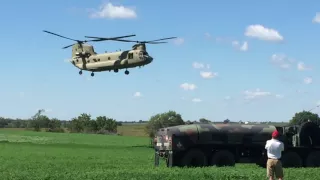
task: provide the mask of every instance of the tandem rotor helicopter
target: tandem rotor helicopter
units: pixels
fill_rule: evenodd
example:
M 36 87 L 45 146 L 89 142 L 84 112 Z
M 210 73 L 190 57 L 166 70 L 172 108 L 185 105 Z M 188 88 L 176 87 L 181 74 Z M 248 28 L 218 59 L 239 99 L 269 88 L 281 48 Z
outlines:
M 128 75 L 129 73 L 128 69 L 131 68 L 140 67 L 149 64 L 153 61 L 153 57 L 149 55 L 146 49 L 146 43 L 153 44 L 168 43 L 166 42 L 156 42 L 158 41 L 177 38 L 178 37 L 171 37 L 148 41 L 143 41 L 125 40 L 121 38 L 136 36 L 135 34 L 126 36 L 112 37 L 108 38 L 100 37 L 84 36 L 87 38 L 93 38 L 90 40 L 82 40 L 84 41 L 69 38 L 49 31 L 43 30 L 44 32 L 67 39 L 78 42 L 73 44 L 63 47 L 63 50 L 72 46 L 72 58 L 70 62 L 76 67 L 80 69 L 79 74 L 82 75 L 82 71 L 91 71 L 91 76 L 94 76 L 94 72 L 110 71 L 112 70 L 117 73 L 121 69 L 126 69 L 124 74 Z M 126 42 L 132 42 L 137 43 L 133 45 L 131 50 L 119 51 L 107 53 L 108 52 L 99 54 L 94 51 L 94 47 L 91 45 L 85 43 L 89 42 L 93 42 L 106 41 L 108 40 Z

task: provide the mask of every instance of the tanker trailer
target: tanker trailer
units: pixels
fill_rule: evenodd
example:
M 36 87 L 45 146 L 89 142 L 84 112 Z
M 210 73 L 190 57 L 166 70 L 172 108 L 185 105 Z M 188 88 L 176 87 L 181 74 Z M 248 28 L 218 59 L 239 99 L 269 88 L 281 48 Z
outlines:
M 282 160 L 283 167 L 320 167 L 320 126 L 315 123 L 309 121 L 299 125 L 286 126 L 282 127 L 277 127 L 278 131 L 283 135 L 279 138 L 284 144 L 284 151 L 282 154 L 281 162 Z
M 272 125 L 262 125 L 222 124 L 192 124 L 190 125 L 182 125 L 163 128 L 159 129 L 156 134 L 155 159 L 155 165 L 158 166 L 160 157 L 164 158 L 168 167 L 176 166 L 199 167 L 216 165 L 217 166 L 233 166 L 237 163 L 246 162 L 261 162 L 266 141 L 270 139 L 273 131 L 277 128 Z
M 300 125 L 278 127 L 271 125 L 265 125 L 219 124 L 198 124 L 174 126 L 166 128 L 159 129 L 156 134 L 155 159 L 155 165 L 158 166 L 160 157 L 165 158 L 167 167 L 178 166 L 196 167 L 211 166 L 233 166 L 237 163 L 255 163 L 261 166 L 265 167 L 267 159 L 265 144 L 271 137 L 272 132 L 277 129 L 281 135 L 280 139 L 284 144 L 285 149 L 282 155 L 281 161 L 284 167 L 320 167 L 320 127 L 316 124 L 311 122 L 307 122 Z

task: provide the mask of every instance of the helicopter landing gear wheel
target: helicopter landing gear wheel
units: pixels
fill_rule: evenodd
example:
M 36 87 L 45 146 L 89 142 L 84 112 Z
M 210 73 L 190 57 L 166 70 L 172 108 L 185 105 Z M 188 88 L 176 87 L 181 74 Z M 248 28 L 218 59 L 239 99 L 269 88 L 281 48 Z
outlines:
M 79 73 L 79 75 L 82 75 L 82 70 L 80 70 Z
M 127 69 L 125 72 L 126 75 L 129 75 L 129 71 Z
M 118 69 L 114 69 L 114 71 L 116 74 L 119 70 Z
M 93 71 L 91 74 L 92 78 L 94 75 Z

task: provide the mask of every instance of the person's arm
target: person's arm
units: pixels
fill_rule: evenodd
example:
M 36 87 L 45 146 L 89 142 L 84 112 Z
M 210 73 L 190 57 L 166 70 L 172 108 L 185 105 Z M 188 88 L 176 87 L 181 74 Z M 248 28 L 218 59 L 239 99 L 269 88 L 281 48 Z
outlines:
M 266 150 L 269 146 L 269 142 L 268 144 L 269 141 L 267 141 L 265 147 Z

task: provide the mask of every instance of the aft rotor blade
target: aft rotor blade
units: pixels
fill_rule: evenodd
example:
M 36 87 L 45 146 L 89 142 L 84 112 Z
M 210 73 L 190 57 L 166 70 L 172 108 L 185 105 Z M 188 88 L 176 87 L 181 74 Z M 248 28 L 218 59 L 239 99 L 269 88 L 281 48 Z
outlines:
M 147 43 L 151 42 L 164 40 L 173 39 L 178 37 L 170 37 L 168 38 L 156 39 L 157 40 L 146 41 L 144 42 L 149 42 Z
M 151 44 L 156 44 L 167 43 L 169 42 L 145 42 Z
M 133 35 L 120 36 L 116 37 L 105 38 L 101 37 L 87 36 L 84 37 L 88 38 L 103 39 L 105 40 L 118 39 L 123 38 L 137 36 L 133 34 Z
M 44 30 L 43 29 L 44 32 L 54 35 L 67 39 L 71 40 L 76 41 L 78 42 L 79 40 L 72 39 L 58 34 Z

